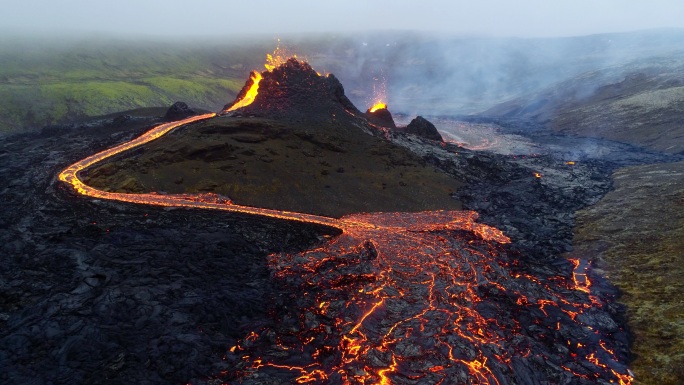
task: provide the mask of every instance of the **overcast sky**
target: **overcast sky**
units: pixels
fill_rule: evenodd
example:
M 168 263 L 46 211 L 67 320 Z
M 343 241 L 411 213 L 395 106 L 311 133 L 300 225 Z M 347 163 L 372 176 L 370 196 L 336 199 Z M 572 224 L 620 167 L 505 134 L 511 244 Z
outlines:
M 214 0 L 0 0 L 0 29 L 53 34 L 60 32 L 82 34 L 94 32 L 172 36 L 225 35 L 243 33 L 285 34 L 294 32 L 359 31 L 386 29 L 419 30 L 459 34 L 535 37 L 566 36 L 672 27 L 684 28 L 684 0 L 415 0 L 318 0 L 314 1 L 300 0 L 267 1 L 263 0 L 224 1 Z

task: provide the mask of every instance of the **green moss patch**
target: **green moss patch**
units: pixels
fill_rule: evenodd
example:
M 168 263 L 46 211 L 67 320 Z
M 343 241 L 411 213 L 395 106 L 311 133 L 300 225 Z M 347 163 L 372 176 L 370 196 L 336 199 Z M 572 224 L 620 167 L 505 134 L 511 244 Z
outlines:
M 614 173 L 615 189 L 595 205 L 579 212 L 575 241 L 576 254 L 597 258 L 608 277 L 624 294 L 621 299 L 628 307 L 629 325 L 635 337 L 633 348 L 636 358 L 632 365 L 637 378 L 635 384 L 676 385 L 684 383 L 684 279 L 684 183 L 684 162 L 670 164 L 662 164 L 624 168 Z

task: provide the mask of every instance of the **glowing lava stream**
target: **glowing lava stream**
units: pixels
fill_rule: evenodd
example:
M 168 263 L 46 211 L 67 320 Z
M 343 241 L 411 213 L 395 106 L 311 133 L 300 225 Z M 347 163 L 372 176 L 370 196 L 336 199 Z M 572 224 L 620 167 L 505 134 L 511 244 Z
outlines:
M 132 149 L 157 139 L 178 127 L 214 117 L 217 113 L 208 113 L 173 122 L 162 124 L 153 128 L 135 139 L 95 154 L 73 164 L 62 171 L 58 176 L 59 180 L 68 183 L 80 194 L 95 198 L 161 206 L 204 208 L 243 213 L 329 226 L 337 228 L 343 231 L 349 228 L 367 228 L 372 229 L 385 228 L 392 231 L 393 227 L 380 223 L 370 223 L 350 220 L 345 218 L 339 219 L 310 214 L 238 205 L 212 194 L 193 195 L 189 194 L 133 194 L 109 192 L 97 189 L 87 185 L 78 177 L 78 173 L 95 164 L 113 156 Z M 510 241 L 498 230 L 483 224 L 473 223 L 477 216 L 476 212 L 445 212 L 453 216 L 452 221 L 466 222 L 471 229 L 490 239 L 495 239 L 501 242 Z
M 258 92 L 259 84 L 262 79 L 262 74 L 256 71 L 252 71 L 250 75 L 250 79 L 252 83 L 250 87 L 242 98 L 234 104 L 229 108 L 223 112 L 229 112 L 246 106 L 251 104 L 257 96 Z
M 151 205 L 210 209 L 250 214 L 329 226 L 341 229 L 343 233 L 319 248 L 296 254 L 274 254 L 269 257 L 269 265 L 276 277 L 286 281 L 296 277 L 305 281 L 304 287 L 296 287 L 301 298 L 311 304 L 300 315 L 306 328 L 283 348 L 299 357 L 307 356 L 302 365 L 293 365 L 276 357 L 261 357 L 248 354 L 247 342 L 271 337 L 264 333 L 252 333 L 230 351 L 240 355 L 252 370 L 269 369 L 294 371 L 297 383 L 326 383 L 334 377 L 342 384 L 391 384 L 393 376 L 430 379 L 431 383 L 445 383 L 444 379 L 468 377 L 479 384 L 501 384 L 500 379 L 511 374 L 515 360 L 526 359 L 525 352 L 510 353 L 500 347 L 519 333 L 520 325 L 509 316 L 487 317 L 479 309 L 491 302 L 481 292 L 483 286 L 516 300 L 520 309 L 535 309 L 575 323 L 585 331 L 593 333 L 593 329 L 576 320 L 584 312 L 602 303 L 589 294 L 591 284 L 586 274 L 586 264 L 573 260 L 575 271 L 570 281 L 562 285 L 552 286 L 531 276 L 512 276 L 506 272 L 506 261 L 496 259 L 498 244 L 511 242 L 499 229 L 475 222 L 478 215 L 472 211 L 438 211 L 414 213 L 353 214 L 339 219 L 308 214 L 238 205 L 212 194 L 194 195 L 127 194 L 102 191 L 87 185 L 79 179 L 79 172 L 101 161 L 159 138 L 177 127 L 211 118 L 217 114 L 210 113 L 160 125 L 130 141 L 92 155 L 68 167 L 59 174 L 59 180 L 68 183 L 80 194 L 96 198 Z M 616 361 L 611 346 L 600 341 L 600 350 L 587 350 L 583 344 L 569 345 L 571 355 L 584 358 L 620 384 L 631 384 L 631 377 L 609 367 Z M 578 364 L 562 368 L 577 378 L 598 378 Z M 561 296 L 563 285 L 565 290 L 582 293 L 588 301 L 574 302 Z M 506 288 L 513 282 L 535 294 L 529 297 Z M 472 238 L 457 236 L 458 231 L 479 235 Z M 328 364 L 330 357 L 338 357 L 336 363 Z M 424 356 L 433 360 L 426 367 Z M 310 345 L 316 339 L 319 347 Z M 316 319 L 327 320 L 325 325 Z
M 307 214 L 236 205 L 221 199 L 217 196 L 212 194 L 192 195 L 187 194 L 173 195 L 147 194 L 132 194 L 108 192 L 94 188 L 85 184 L 78 176 L 79 172 L 97 163 L 115 155 L 142 145 L 159 138 L 177 127 L 214 117 L 216 113 L 210 113 L 160 125 L 130 141 L 92 155 L 68 167 L 59 174 L 58 179 L 71 185 L 79 193 L 89 197 L 135 203 L 162 206 L 204 208 L 243 213 L 325 225 L 340 228 L 338 219 Z

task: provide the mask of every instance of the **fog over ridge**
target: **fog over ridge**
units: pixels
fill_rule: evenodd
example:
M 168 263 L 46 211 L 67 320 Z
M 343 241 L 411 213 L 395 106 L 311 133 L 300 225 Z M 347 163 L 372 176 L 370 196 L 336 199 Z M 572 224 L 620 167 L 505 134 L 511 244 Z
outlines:
M 426 0 L 419 2 L 404 0 L 377 0 L 371 3 L 359 0 L 318 2 L 303 0 L 276 2 L 262 0 L 235 2 L 225 2 L 217 0 L 202 0 L 191 2 L 175 0 L 123 0 L 115 2 L 96 2 L 84 0 L 69 0 L 57 2 L 48 0 L 7 1 L 3 6 L 4 19 L 0 29 L 42 33 L 49 35 L 62 32 L 79 33 L 105 32 L 126 35 L 191 36 L 340 32 L 394 29 L 428 31 L 453 35 L 477 35 L 488 36 L 545 37 L 569 36 L 659 28 L 684 27 L 684 3 L 676 0 L 657 0 L 646 2 L 635 0 L 561 0 L 557 1 L 529 0 L 513 2 L 503 0 L 463 1 Z

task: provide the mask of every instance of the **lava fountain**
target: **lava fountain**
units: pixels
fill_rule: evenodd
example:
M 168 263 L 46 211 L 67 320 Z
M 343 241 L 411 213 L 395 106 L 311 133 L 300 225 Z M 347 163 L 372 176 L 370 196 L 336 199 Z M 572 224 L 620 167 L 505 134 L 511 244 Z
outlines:
M 258 94 L 259 84 L 263 77 L 262 73 L 255 70 L 250 73 L 250 77 L 246 84 L 238 95 L 236 99 L 230 107 L 224 109 L 221 113 L 227 113 L 247 106 L 253 103 Z M 296 54 L 291 55 L 288 51 L 280 46 L 280 39 L 278 39 L 278 45 L 272 54 L 266 54 L 266 61 L 264 66 L 268 72 L 272 72 L 276 68 L 284 64 L 289 58 L 298 59 Z
M 373 113 L 381 109 L 387 109 L 387 105 L 386 104 L 382 102 L 377 102 L 379 103 L 376 103 L 372 106 L 369 108 L 369 112 Z

